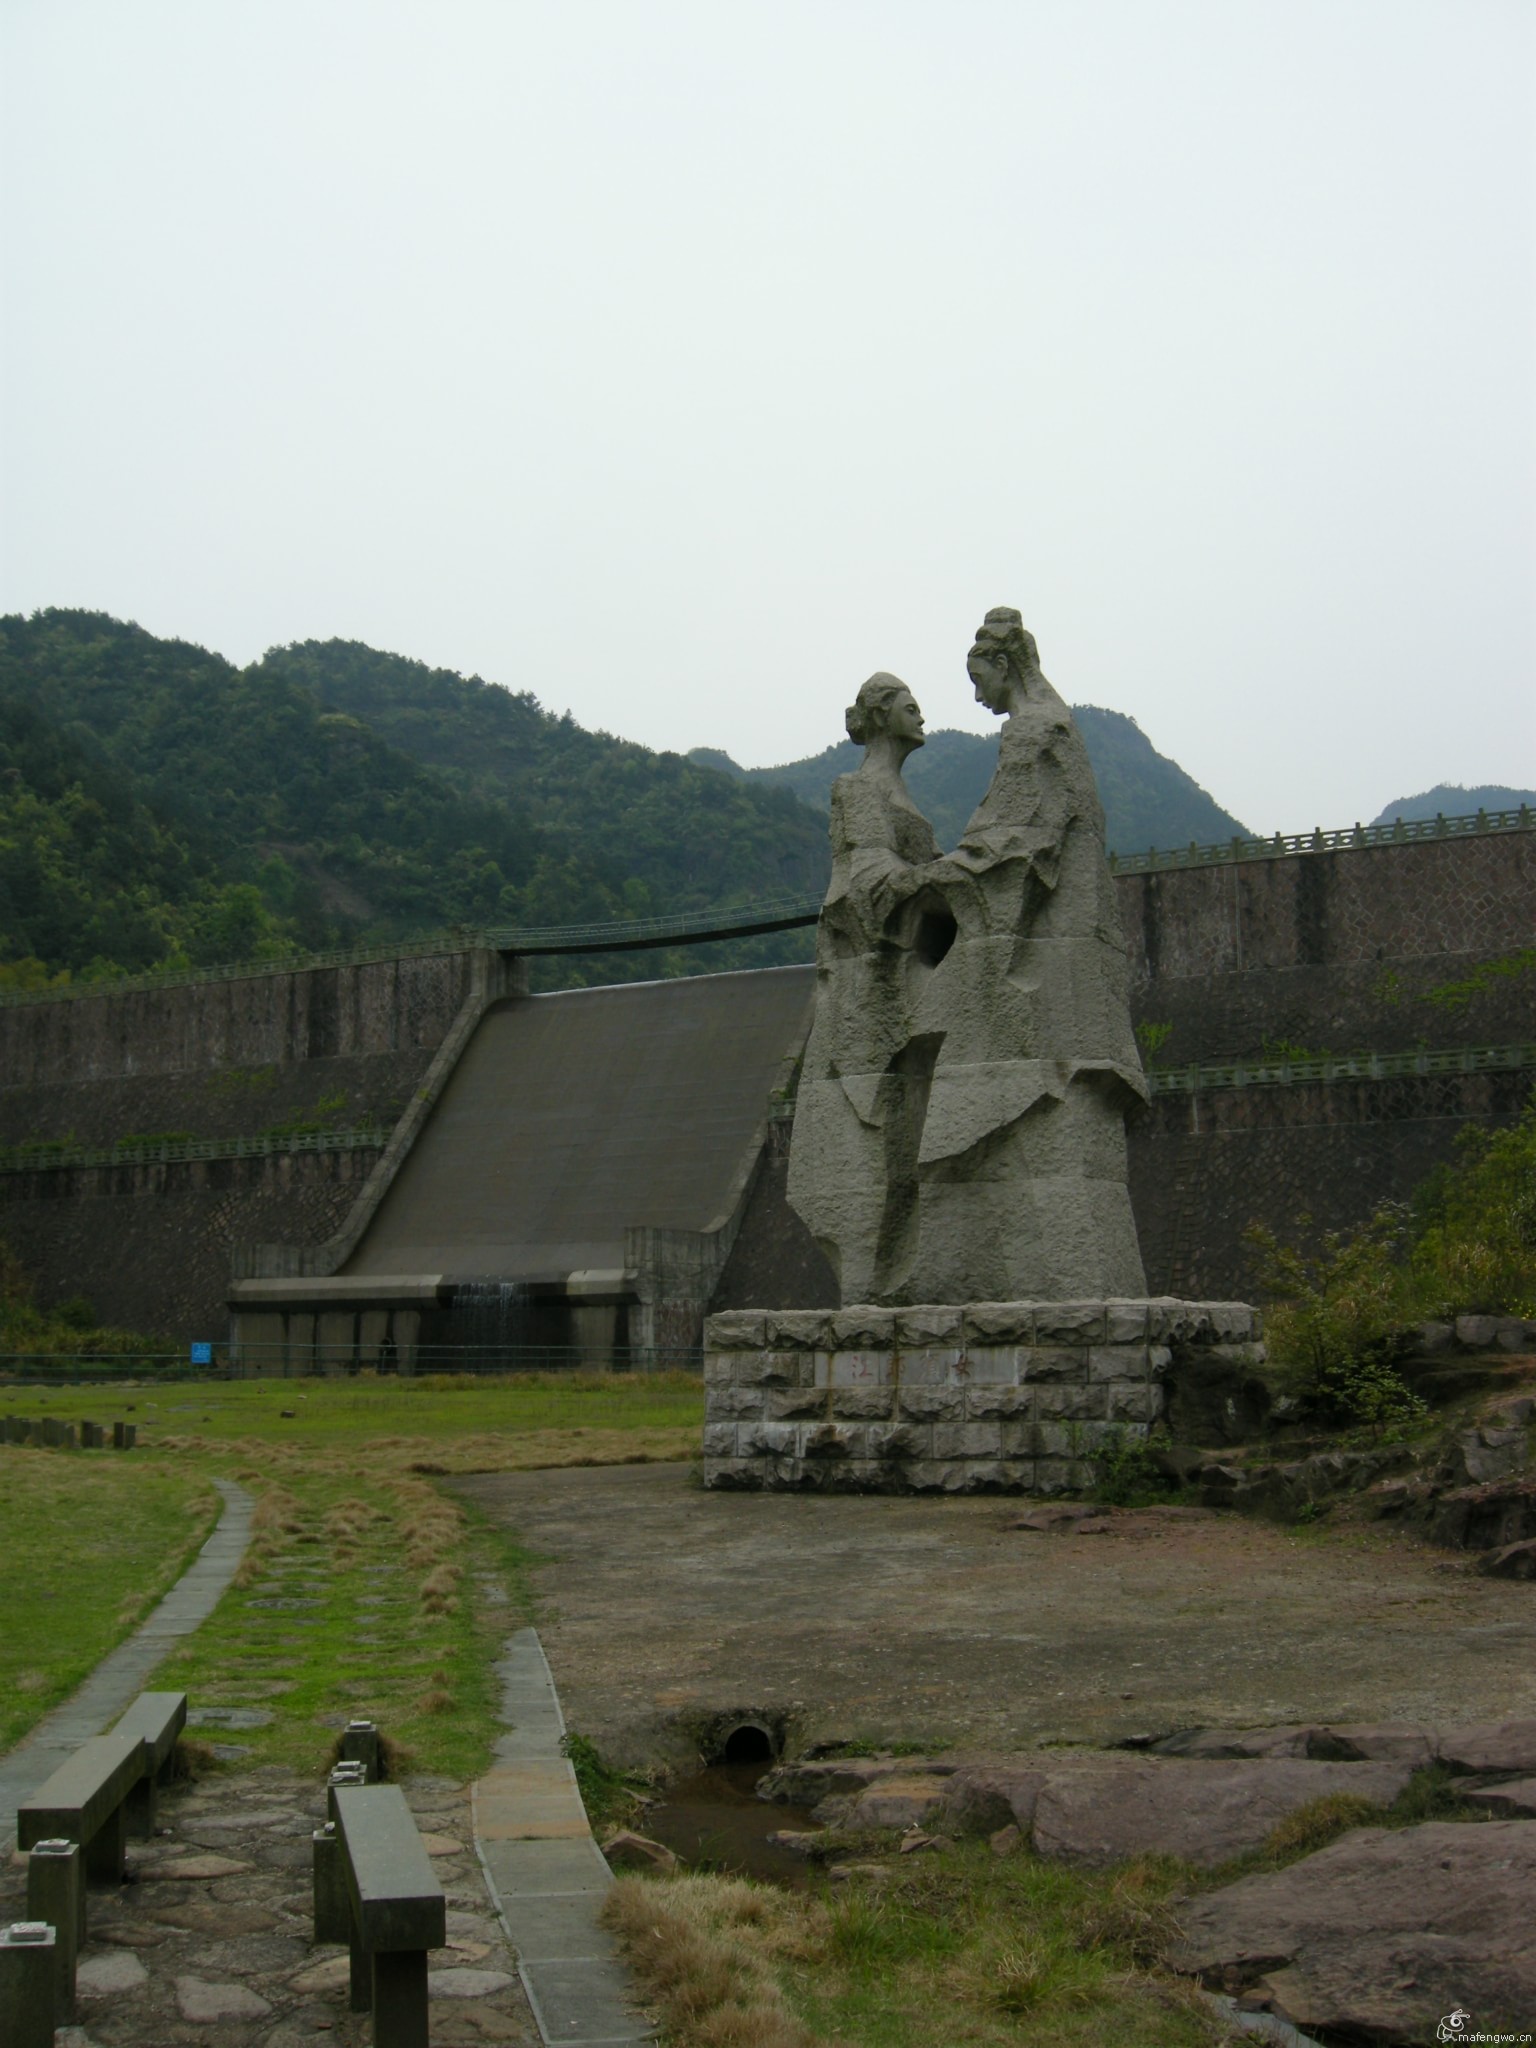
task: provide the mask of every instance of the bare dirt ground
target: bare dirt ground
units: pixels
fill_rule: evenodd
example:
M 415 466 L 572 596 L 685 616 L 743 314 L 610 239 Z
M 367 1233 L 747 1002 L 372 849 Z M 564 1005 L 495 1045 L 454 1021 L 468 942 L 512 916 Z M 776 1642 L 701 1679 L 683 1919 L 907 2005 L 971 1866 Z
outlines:
M 1030 1502 L 995 1498 L 834 1497 L 706 1493 L 676 1464 L 477 1475 L 453 1484 L 536 1552 L 537 1619 L 569 1725 L 624 1764 L 682 1763 L 704 1718 L 747 1708 L 790 1713 L 791 1748 L 854 1739 L 998 1752 L 1053 1742 L 1105 1744 L 1192 1727 L 1395 1720 L 1442 1726 L 1536 1714 L 1536 1586 L 1478 1578 L 1469 1559 L 1378 1528 L 1286 1530 L 1192 1508 L 1115 1511 L 1105 1534 L 1041 1534 L 1008 1527 Z

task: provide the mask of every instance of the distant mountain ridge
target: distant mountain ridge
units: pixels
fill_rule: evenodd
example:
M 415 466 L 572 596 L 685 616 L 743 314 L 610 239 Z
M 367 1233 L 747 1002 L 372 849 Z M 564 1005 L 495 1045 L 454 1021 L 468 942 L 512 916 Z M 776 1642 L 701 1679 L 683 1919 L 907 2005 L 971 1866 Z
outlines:
M 1471 815 L 1481 810 L 1519 809 L 1522 804 L 1536 810 L 1536 791 L 1497 785 L 1462 786 L 1442 783 L 1418 795 L 1399 799 L 1389 804 L 1370 822 L 1374 825 L 1391 824 L 1400 818 L 1405 822 L 1428 820 L 1440 816 Z
M 1095 706 L 1078 706 L 1072 711 L 1091 761 L 1105 811 L 1107 848 L 1122 854 L 1248 835 L 1246 827 L 1215 800 L 1175 762 L 1159 753 L 1130 716 Z M 906 764 L 906 781 L 914 801 L 931 822 L 942 846 L 954 847 L 990 783 L 997 761 L 998 737 L 943 729 L 929 734 L 926 743 Z M 719 749 L 692 749 L 689 760 L 745 779 L 789 788 L 805 803 L 825 811 L 834 779 L 856 767 L 861 756 L 853 743 L 846 740 L 804 760 L 745 770 Z

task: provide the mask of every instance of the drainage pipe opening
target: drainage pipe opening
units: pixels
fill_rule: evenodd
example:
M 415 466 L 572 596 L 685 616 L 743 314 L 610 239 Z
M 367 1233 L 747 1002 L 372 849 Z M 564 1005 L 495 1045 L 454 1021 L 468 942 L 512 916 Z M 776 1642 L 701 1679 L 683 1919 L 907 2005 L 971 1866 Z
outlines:
M 772 1763 L 776 1756 L 776 1745 L 770 1731 L 758 1722 L 742 1722 L 729 1731 L 718 1754 L 718 1761 L 728 1764 Z

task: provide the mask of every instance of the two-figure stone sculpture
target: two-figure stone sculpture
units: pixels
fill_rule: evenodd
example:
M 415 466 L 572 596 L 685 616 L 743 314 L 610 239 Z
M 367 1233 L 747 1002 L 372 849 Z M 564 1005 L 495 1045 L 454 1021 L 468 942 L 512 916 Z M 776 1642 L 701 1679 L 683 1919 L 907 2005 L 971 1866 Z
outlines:
M 816 1009 L 799 1091 L 790 1160 L 789 1198 L 834 1267 L 844 1304 L 961 1303 L 1144 1296 L 1145 1283 L 1127 1186 L 1125 1112 L 1147 1095 L 1129 1016 L 1124 945 L 1104 851 L 1103 816 L 1085 749 L 1066 705 L 1041 672 L 1035 642 L 1015 610 L 989 611 L 966 661 L 978 700 L 1004 718 L 996 774 L 957 847 L 944 856 L 901 780 L 905 758 L 923 743 L 923 718 L 908 688 L 892 675 L 872 675 L 847 713 L 848 734 L 866 750 L 860 768 L 835 783 L 831 801 L 832 876 L 818 931 Z

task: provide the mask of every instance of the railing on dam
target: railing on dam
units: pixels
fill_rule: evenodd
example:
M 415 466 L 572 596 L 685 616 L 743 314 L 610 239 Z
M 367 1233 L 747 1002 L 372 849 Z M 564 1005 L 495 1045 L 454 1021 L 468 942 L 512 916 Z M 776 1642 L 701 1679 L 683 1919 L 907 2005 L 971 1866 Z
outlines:
M 0 1148 L 0 1174 L 60 1168 L 117 1166 L 188 1161 L 207 1161 L 313 1152 L 331 1153 L 350 1150 L 381 1150 L 388 1142 L 388 1132 L 377 1125 L 343 1129 L 324 1129 L 241 1137 L 127 1139 L 108 1147 L 93 1148 L 62 1141 L 29 1141 Z
M 1279 1087 L 1397 1079 L 1404 1077 L 1536 1070 L 1536 1044 L 1509 1045 L 1386 1053 L 1372 1051 L 1270 1059 L 1256 1058 L 1172 1068 L 1148 1067 L 1146 1076 L 1152 1096 L 1252 1087 Z M 770 1122 L 789 1122 L 795 1114 L 793 1098 L 774 1100 L 769 1109 Z
M 1536 1044 L 1514 1045 L 1389 1053 L 1365 1052 L 1270 1060 L 1252 1059 L 1223 1063 L 1204 1063 L 1176 1069 L 1150 1069 L 1146 1075 L 1153 1095 L 1260 1086 L 1280 1086 L 1403 1078 L 1424 1075 L 1471 1074 L 1536 1068 Z
M 1221 865 L 1356 848 L 1375 847 L 1532 829 L 1536 818 L 1523 803 L 1519 808 L 1415 821 L 1396 820 L 1392 823 L 1330 830 L 1315 828 L 1311 833 L 1254 837 L 1235 836 L 1228 841 L 1130 854 L 1109 854 L 1110 871 L 1121 875 Z
M 1336 1055 L 1245 1060 L 1146 1070 L 1153 1096 L 1224 1089 L 1383 1080 L 1422 1075 L 1471 1074 L 1536 1068 L 1536 1044 L 1511 1045 L 1388 1053 L 1365 1051 Z M 34 1141 L 0 1148 L 0 1174 L 251 1158 L 296 1154 L 383 1150 L 390 1134 L 378 1125 L 243 1137 L 129 1139 L 109 1147 L 91 1148 L 64 1142 Z M 771 1123 L 792 1120 L 796 1104 L 792 1098 L 774 1098 L 767 1111 Z
M 819 916 L 820 898 L 792 897 L 628 920 L 555 927 L 457 926 L 422 937 L 327 951 L 301 952 L 195 968 L 154 971 L 85 982 L 0 991 L 0 1008 L 205 984 L 276 974 L 449 956 L 480 947 L 517 955 L 556 955 L 649 949 L 681 944 L 699 944 L 810 926 Z M 1114 874 L 1127 875 L 1295 857 L 1341 850 L 1388 846 L 1536 829 L 1536 814 L 1524 806 L 1427 820 L 1263 837 L 1237 837 L 1221 842 L 1108 856 Z

